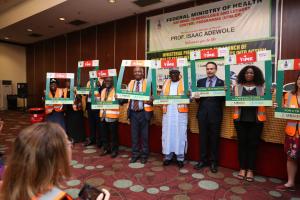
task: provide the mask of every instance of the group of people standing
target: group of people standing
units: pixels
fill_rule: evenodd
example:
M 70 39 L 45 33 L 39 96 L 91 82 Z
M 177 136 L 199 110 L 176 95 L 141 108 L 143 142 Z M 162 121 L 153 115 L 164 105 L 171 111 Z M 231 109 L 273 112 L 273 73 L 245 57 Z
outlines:
M 239 107 L 235 106 L 234 109 L 233 119 L 238 141 L 238 158 L 240 166 L 238 178 L 251 182 L 254 180 L 254 175 L 257 150 L 266 117 L 265 106 L 247 106 Z M 212 173 L 218 173 L 219 155 L 219 146 L 221 126 L 223 115 L 223 110 L 225 99 L 224 97 L 202 97 L 198 98 L 190 98 L 199 104 L 197 115 L 199 130 L 200 156 L 199 161 L 194 167 L 197 171 L 209 166 Z M 162 151 L 164 155 L 163 165 L 168 166 L 175 160 L 179 168 L 183 167 L 187 146 L 188 104 L 170 104 L 162 106 L 163 113 L 162 126 Z M 149 140 L 148 142 L 150 120 L 153 114 L 153 99 L 151 96 L 149 101 L 131 100 L 130 101 L 118 99 L 120 104 L 128 103 L 128 117 L 130 121 L 132 153 L 130 163 L 134 163 L 139 160 L 143 164 L 147 163 L 149 152 Z M 101 135 L 98 139 L 98 146 L 103 148 L 101 155 L 111 154 L 114 159 L 118 154 L 118 121 L 120 109 L 104 110 L 92 110 L 89 98 L 86 105 L 91 133 L 86 145 L 96 144 L 97 127 L 100 129 Z M 264 96 L 265 92 L 264 86 L 265 80 L 262 72 L 257 66 L 251 65 L 246 65 L 239 73 L 236 80 L 237 84 L 231 89 L 234 96 Z M 299 135 L 298 131 L 299 121 L 289 121 L 286 129 L 287 137 L 285 146 L 286 151 L 289 156 L 287 163 L 289 178 L 288 183 L 277 189 L 282 190 L 293 190 L 295 183 L 294 179 L 297 169 L 297 162 L 295 161 L 299 155 Z M 184 89 L 182 77 L 178 69 L 174 68 L 169 71 L 169 79 L 165 80 L 160 95 L 166 96 L 171 95 L 184 95 Z M 207 77 L 197 81 L 197 87 L 219 87 L 224 86 L 224 90 L 228 90 L 223 81 L 216 76 L 218 65 L 214 62 L 209 62 L 205 64 Z M 102 101 L 112 101 L 116 99 L 115 90 L 111 76 L 103 79 L 103 83 L 98 82 L 98 98 Z M 134 67 L 133 74 L 134 79 L 129 82 L 128 87 L 128 91 L 141 92 L 146 90 L 146 82 L 144 68 L 140 67 Z M 295 84 L 295 91 L 289 92 L 285 98 L 285 107 L 299 107 L 298 89 L 298 78 Z M 57 115 L 61 115 L 59 110 L 56 105 L 53 105 L 52 114 L 47 116 L 47 120 L 54 121 L 51 115 L 58 119 Z M 54 97 L 64 95 L 64 92 L 60 93 L 54 90 L 51 82 L 51 95 Z

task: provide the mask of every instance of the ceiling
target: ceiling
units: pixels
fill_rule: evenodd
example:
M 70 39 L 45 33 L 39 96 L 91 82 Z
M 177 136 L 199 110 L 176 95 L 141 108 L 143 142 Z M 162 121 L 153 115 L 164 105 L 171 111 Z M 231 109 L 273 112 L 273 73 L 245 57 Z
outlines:
M 62 1 L 53 6 L 48 9 L 44 9 L 31 16 L 26 17 L 20 21 L 14 22 L 0 29 L 0 40 L 22 44 L 27 44 L 50 38 L 59 35 L 71 32 L 91 26 L 107 22 L 152 10 L 177 4 L 191 0 L 162 0 L 158 3 L 143 7 L 140 7 L 132 2 L 135 0 L 116 0 L 116 3 L 109 3 L 108 0 L 69 0 L 67 1 Z M 20 0 L 0 0 L 0 19 L 2 14 L 5 14 L 5 12 L 9 12 L 17 16 L 19 12 L 12 10 L 20 4 L 25 2 Z M 74 26 L 67 23 L 76 19 L 85 21 L 89 23 L 79 26 Z M 41 34 L 41 37 L 31 37 L 28 35 L 33 33 Z M 64 17 L 66 21 L 59 21 L 59 17 Z M 32 32 L 27 31 L 27 29 L 32 29 Z M 25 0 L 29 2 L 34 0 Z

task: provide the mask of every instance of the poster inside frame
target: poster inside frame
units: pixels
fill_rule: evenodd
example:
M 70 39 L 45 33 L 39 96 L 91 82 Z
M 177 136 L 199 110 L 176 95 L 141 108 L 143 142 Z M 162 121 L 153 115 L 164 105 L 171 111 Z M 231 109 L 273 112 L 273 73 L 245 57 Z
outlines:
M 46 105 L 61 104 L 73 104 L 74 102 L 74 73 L 54 73 L 48 72 L 46 76 L 46 86 L 45 103 Z M 59 79 L 70 79 L 70 97 L 68 98 L 50 98 L 48 95 L 50 91 L 50 81 L 52 78 Z M 64 88 L 59 88 L 59 87 L 57 88 L 62 89 Z
M 77 94 L 84 94 L 88 95 L 90 91 L 90 88 L 88 88 L 82 83 L 81 82 L 81 72 L 82 68 L 90 68 L 91 71 L 100 69 L 99 68 L 99 60 L 88 60 L 84 61 L 80 61 L 78 62 L 77 77 Z
M 284 96 L 283 95 L 285 91 L 284 90 L 284 81 L 285 75 L 284 75 L 286 70 L 297 71 L 299 74 L 300 66 L 300 59 L 290 59 L 288 60 L 279 60 L 278 63 L 277 73 L 276 92 L 276 101 L 278 105 L 278 106 L 275 110 L 275 118 L 289 119 L 292 120 L 300 120 L 300 109 L 298 108 L 286 108 L 282 106 L 284 102 L 283 101 Z
M 137 100 L 148 101 L 150 100 L 151 88 L 151 70 L 153 63 L 153 61 L 149 60 L 122 60 L 119 76 L 118 77 L 116 94 L 118 99 L 128 99 Z M 130 91 L 127 89 L 122 89 L 122 85 L 124 73 L 127 67 L 143 67 L 145 71 L 143 72 L 148 75 L 147 76 L 146 88 L 145 92 L 140 92 Z M 146 68 L 148 68 L 148 73 L 146 73 Z
M 225 69 L 225 79 L 227 88 L 226 93 L 226 106 L 272 106 L 272 96 L 271 92 L 272 80 L 272 70 L 271 51 L 260 51 L 256 52 L 251 52 L 242 54 L 230 55 L 226 57 L 225 64 L 226 62 Z M 232 82 L 232 78 L 231 67 L 239 65 L 254 65 L 257 64 L 264 66 L 265 81 L 264 88 L 265 89 L 264 96 L 232 96 Z
M 95 92 L 98 89 L 94 86 L 96 85 L 96 81 L 98 81 L 98 78 L 102 78 L 111 77 L 113 78 L 114 89 L 117 84 L 117 74 L 116 69 L 107 69 L 109 70 L 105 70 L 91 71 L 89 72 L 91 87 L 91 108 L 94 109 L 119 109 L 119 102 L 118 100 L 112 101 L 96 101 Z
M 186 58 L 174 58 L 176 59 L 160 60 L 155 60 L 154 63 L 155 63 L 152 69 L 151 68 L 152 74 L 152 83 L 153 95 L 154 99 L 153 104 L 157 105 L 158 104 L 189 104 L 190 100 L 188 96 L 187 97 L 188 87 L 188 63 Z M 184 95 L 171 95 L 167 96 L 159 95 L 157 80 L 158 70 L 163 69 L 169 69 L 172 68 L 179 68 L 182 73 L 183 78 L 184 90 Z
M 190 53 L 191 71 L 191 80 L 192 97 L 198 98 L 201 97 L 221 96 L 225 96 L 225 93 L 224 86 L 214 87 L 197 87 L 197 64 L 211 62 L 223 62 L 223 68 L 221 69 L 218 68 L 217 70 L 224 70 L 223 72 L 224 76 L 224 81 L 225 83 L 225 57 L 229 56 L 229 52 L 228 48 L 220 48 L 216 49 L 212 49 L 204 50 L 193 51 Z

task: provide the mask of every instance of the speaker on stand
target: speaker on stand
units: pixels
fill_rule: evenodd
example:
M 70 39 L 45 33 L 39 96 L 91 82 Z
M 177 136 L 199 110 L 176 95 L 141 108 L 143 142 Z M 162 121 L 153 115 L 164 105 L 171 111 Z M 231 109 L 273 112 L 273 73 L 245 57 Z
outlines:
M 27 108 L 25 107 L 27 107 L 26 104 L 26 99 L 28 95 L 28 84 L 26 83 L 17 83 L 17 94 L 18 98 L 22 98 L 23 102 L 23 106 L 22 110 L 25 112 Z

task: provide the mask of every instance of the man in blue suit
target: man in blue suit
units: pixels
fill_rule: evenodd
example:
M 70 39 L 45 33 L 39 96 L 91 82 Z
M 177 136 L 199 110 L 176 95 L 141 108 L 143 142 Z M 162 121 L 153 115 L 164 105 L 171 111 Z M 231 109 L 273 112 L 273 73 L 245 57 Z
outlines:
M 195 100 L 199 103 L 199 107 L 197 115 L 199 128 L 200 150 L 200 161 L 193 167 L 198 170 L 204 167 L 209 165 L 209 159 L 207 154 L 208 148 L 207 150 L 208 143 L 210 147 L 210 168 L 211 172 L 216 173 L 218 170 L 218 161 L 219 141 L 221 124 L 223 116 L 223 108 L 225 97 L 202 97 Z M 217 68 L 217 64 L 214 62 L 208 62 L 206 65 L 206 69 L 207 77 L 197 81 L 197 87 L 211 87 L 224 86 L 224 81 L 220 79 L 216 76 Z

